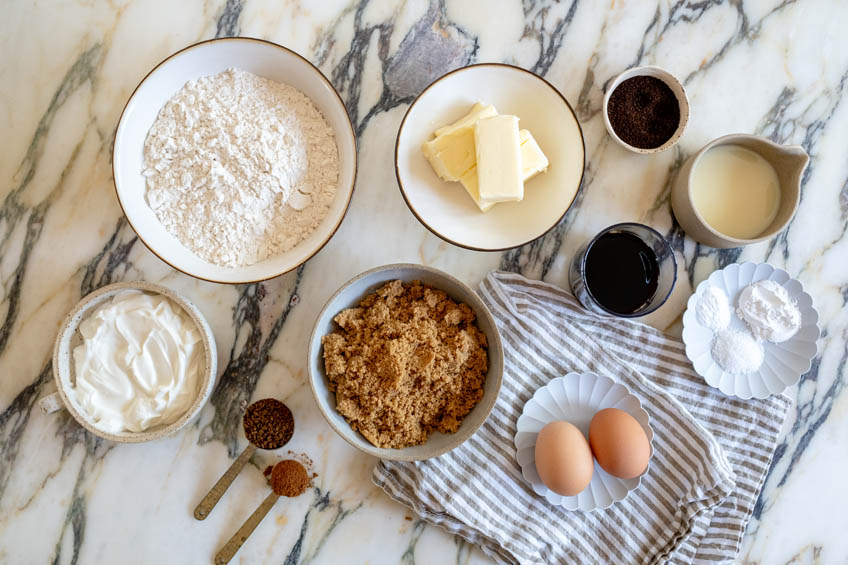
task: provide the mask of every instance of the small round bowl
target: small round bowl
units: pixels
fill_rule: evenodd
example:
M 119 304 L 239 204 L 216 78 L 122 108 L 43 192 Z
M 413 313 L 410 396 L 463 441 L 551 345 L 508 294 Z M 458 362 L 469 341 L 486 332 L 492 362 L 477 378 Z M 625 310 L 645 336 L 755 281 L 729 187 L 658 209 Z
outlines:
M 329 425 L 347 442 L 361 451 L 385 460 L 408 461 L 423 460 L 443 454 L 457 447 L 474 434 L 485 421 L 494 406 L 502 383 L 503 367 L 503 351 L 500 336 L 490 311 L 472 289 L 452 276 L 433 268 L 414 264 L 392 264 L 375 268 L 358 275 L 343 285 L 328 301 L 318 316 L 310 340 L 307 364 L 312 391 L 319 408 Z M 455 301 L 467 304 L 476 314 L 478 327 L 487 336 L 489 369 L 485 379 L 483 397 L 464 419 L 459 429 L 451 435 L 433 431 L 425 443 L 401 449 L 377 448 L 351 427 L 335 407 L 335 395 L 330 390 L 324 367 L 322 337 L 332 332 L 336 327 L 333 318 L 342 310 L 357 306 L 361 299 L 386 283 L 398 279 L 408 283 L 415 280 L 444 292 Z
M 725 394 L 745 399 L 755 398 L 762 399 L 782 393 L 789 387 L 798 383 L 801 376 L 809 370 L 818 351 L 817 342 L 820 335 L 818 324 L 818 314 L 812 305 L 812 297 L 804 291 L 800 281 L 791 277 L 787 272 L 765 263 L 746 262 L 741 264 L 732 264 L 725 268 L 714 272 L 705 280 L 700 283 L 689 300 L 682 319 L 683 327 L 682 337 L 687 357 L 692 361 L 694 369 L 711 386 L 719 389 Z M 708 286 L 717 286 L 727 295 L 731 309 L 730 329 L 745 330 L 747 325 L 736 315 L 736 305 L 739 292 L 754 282 L 767 279 L 774 281 L 784 287 L 791 298 L 795 300 L 802 317 L 801 327 L 793 337 L 782 343 L 764 343 L 764 361 L 759 370 L 749 374 L 734 374 L 724 371 L 713 359 L 711 349 L 714 332 L 698 322 L 695 312 L 696 304 Z
M 548 489 L 540 479 L 535 463 L 535 446 L 539 431 L 547 424 L 554 421 L 568 421 L 576 427 L 588 438 L 589 423 L 598 411 L 608 408 L 615 408 L 625 411 L 639 423 L 652 446 L 653 434 L 648 415 L 635 395 L 624 385 L 594 373 L 573 373 L 553 379 L 546 385 L 537 390 L 533 397 L 527 401 L 517 422 L 514 442 L 516 449 L 516 458 L 522 470 L 522 477 L 529 483 L 536 494 L 543 497 L 551 504 L 561 506 L 569 510 L 590 511 L 606 508 L 623 499 L 641 483 L 641 478 L 647 471 L 632 479 L 620 479 L 609 474 L 594 460 L 594 470 L 590 483 L 582 492 L 572 496 L 562 496 Z
M 613 140 L 623 147 L 633 152 L 641 154 L 655 154 L 666 150 L 676 144 L 681 137 L 688 122 L 689 114 L 689 102 L 684 88 L 675 76 L 658 66 L 643 66 L 629 69 L 618 75 L 608 86 L 603 101 L 603 115 L 605 127 Z M 608 114 L 608 102 L 613 91 L 624 81 L 637 76 L 650 76 L 661 80 L 671 89 L 678 101 L 680 112 L 680 122 L 672 136 L 663 144 L 655 148 L 641 148 L 635 147 L 623 141 L 615 132 L 610 122 Z
M 217 356 L 215 339 L 210 327 L 198 308 L 185 298 L 170 289 L 151 283 L 141 281 L 116 283 L 101 288 L 84 297 L 71 311 L 64 321 L 55 341 L 53 356 L 53 372 L 59 397 L 64 406 L 78 423 L 91 433 L 106 440 L 122 443 L 138 443 L 151 441 L 175 434 L 195 418 L 202 409 L 214 389 L 217 371 Z M 182 416 L 170 424 L 157 426 L 141 432 L 131 432 L 111 433 L 100 430 L 91 421 L 76 401 L 72 386 L 73 374 L 73 348 L 82 341 L 78 331 L 79 325 L 92 311 L 114 296 L 129 290 L 139 290 L 149 293 L 162 295 L 182 308 L 194 322 L 200 334 L 203 345 L 205 366 L 198 385 L 197 395 L 190 407 Z
M 395 146 L 395 170 L 400 191 L 413 215 L 430 231 L 447 242 L 469 249 L 481 251 L 502 251 L 524 245 L 542 236 L 559 223 L 573 204 L 582 182 L 585 165 L 585 146 L 581 127 L 569 103 L 559 91 L 544 79 L 524 69 L 504 64 L 479 64 L 457 69 L 435 80 L 412 102 L 401 123 Z M 422 153 L 421 144 L 432 137 L 434 130 L 463 117 L 476 101 L 494 105 L 500 114 L 511 114 L 520 117 L 519 127 L 530 131 L 549 160 L 549 169 L 526 182 L 523 201 L 498 204 L 485 213 L 481 212 L 459 182 L 445 182 L 438 177 Z
M 267 41 L 249 38 L 222 38 L 194 44 L 179 51 L 162 61 L 142 80 L 129 99 L 123 111 L 116 132 L 113 153 L 113 178 L 119 202 L 130 224 L 144 244 L 156 255 L 175 269 L 197 278 L 220 283 L 246 283 L 269 279 L 297 268 L 321 249 L 335 233 L 342 221 L 352 196 L 357 168 L 355 133 L 342 100 L 327 78 L 307 60 L 289 49 Z M 143 175 L 143 150 L 145 139 L 161 108 L 189 80 L 219 73 L 234 67 L 297 88 L 312 100 L 333 129 L 338 150 L 340 170 L 336 194 L 327 215 L 315 230 L 291 250 L 245 267 L 224 267 L 203 260 L 186 247 L 163 227 L 146 201 L 146 183 Z

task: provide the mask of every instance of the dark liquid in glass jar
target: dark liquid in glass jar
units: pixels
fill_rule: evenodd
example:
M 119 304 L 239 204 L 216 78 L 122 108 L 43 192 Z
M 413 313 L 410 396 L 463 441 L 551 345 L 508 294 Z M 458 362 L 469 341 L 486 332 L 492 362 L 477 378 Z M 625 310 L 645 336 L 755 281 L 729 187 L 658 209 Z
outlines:
M 590 248 L 586 258 L 585 271 L 586 284 L 594 299 L 607 309 L 618 314 L 633 314 L 648 305 L 654 297 L 658 286 L 659 264 L 655 252 L 637 236 L 626 232 L 603 234 Z

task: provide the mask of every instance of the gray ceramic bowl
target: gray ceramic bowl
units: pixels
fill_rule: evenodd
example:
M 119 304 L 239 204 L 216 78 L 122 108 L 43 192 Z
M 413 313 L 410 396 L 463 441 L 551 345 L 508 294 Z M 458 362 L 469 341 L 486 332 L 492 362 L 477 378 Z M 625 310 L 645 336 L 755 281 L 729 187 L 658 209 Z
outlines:
M 494 320 L 488 309 L 472 289 L 455 278 L 434 268 L 412 264 L 392 264 L 366 271 L 344 284 L 328 301 L 318 316 L 310 340 L 308 363 L 310 385 L 319 408 L 330 426 L 347 442 L 364 452 L 382 459 L 408 461 L 423 460 L 443 454 L 462 444 L 483 424 L 494 406 L 501 386 L 503 370 L 503 352 L 500 337 Z M 407 282 L 416 280 L 445 292 L 454 300 L 469 305 L 476 313 L 478 326 L 487 336 L 488 346 L 489 370 L 485 380 L 483 397 L 463 421 L 458 431 L 452 434 L 433 433 L 424 444 L 401 449 L 379 448 L 370 443 L 359 433 L 353 430 L 335 408 L 335 395 L 329 389 L 329 384 L 324 370 L 322 337 L 336 329 L 333 319 L 340 311 L 357 305 L 362 298 L 385 283 L 397 279 Z
M 217 367 L 216 343 L 210 327 L 198 308 L 182 296 L 164 287 L 151 283 L 140 281 L 116 283 L 101 288 L 84 297 L 67 316 L 55 341 L 53 357 L 53 370 L 58 392 L 38 401 L 44 411 L 50 412 L 62 407 L 66 408 L 78 423 L 96 436 L 120 443 L 137 443 L 151 441 L 174 434 L 183 428 L 198 415 L 214 389 Z M 75 395 L 72 387 L 73 371 L 72 350 L 82 339 L 78 331 L 79 325 L 93 310 L 114 296 L 128 290 L 141 290 L 148 293 L 163 295 L 182 308 L 196 324 L 204 347 L 205 368 L 200 378 L 196 397 L 187 411 L 172 423 L 153 427 L 142 432 L 131 432 L 111 433 L 100 430 L 91 421 L 75 400 Z

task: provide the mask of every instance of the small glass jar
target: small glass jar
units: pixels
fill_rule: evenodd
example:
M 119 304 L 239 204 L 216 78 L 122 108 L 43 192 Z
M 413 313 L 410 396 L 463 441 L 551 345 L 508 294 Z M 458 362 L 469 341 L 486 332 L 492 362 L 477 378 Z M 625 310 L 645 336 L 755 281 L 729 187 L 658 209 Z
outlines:
M 611 226 L 603 230 L 592 239 L 578 249 L 570 265 L 569 272 L 569 281 L 573 294 L 586 310 L 602 315 L 630 318 L 646 315 L 656 310 L 665 303 L 671 293 L 677 278 L 677 265 L 672 248 L 661 234 L 646 225 L 635 223 L 619 223 Z M 587 258 L 594 245 L 601 237 L 611 233 L 627 233 L 637 237 L 655 253 L 658 269 L 657 287 L 652 297 L 647 300 L 644 305 L 629 313 L 616 312 L 599 302 L 593 294 L 586 277 L 586 268 Z

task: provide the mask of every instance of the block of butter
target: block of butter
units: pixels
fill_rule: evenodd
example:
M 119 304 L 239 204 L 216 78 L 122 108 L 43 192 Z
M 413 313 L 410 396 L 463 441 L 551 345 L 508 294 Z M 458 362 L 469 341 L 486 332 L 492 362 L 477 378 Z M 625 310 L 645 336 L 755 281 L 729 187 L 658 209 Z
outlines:
M 476 145 L 474 139 L 474 124 L 479 120 L 497 116 L 498 112 L 493 105 L 487 105 L 477 102 L 466 115 L 453 123 L 435 130 L 433 139 L 422 143 L 422 152 L 440 178 L 447 181 L 459 181 L 483 213 L 492 207 L 496 201 L 485 202 L 480 200 L 476 158 Z M 536 141 L 527 129 L 519 131 L 522 180 L 526 182 L 547 169 L 549 162 Z
M 528 130 L 520 130 L 519 134 L 521 146 L 522 175 L 524 184 L 539 173 L 546 172 L 549 162 L 547 158 L 532 135 Z M 484 203 L 480 201 L 479 195 L 477 170 L 475 165 L 461 177 L 460 182 L 477 205 L 484 212 L 488 211 L 495 203 Z
M 479 201 L 484 204 L 511 201 L 519 201 L 523 199 L 523 185 L 518 117 L 509 115 L 498 115 L 493 117 L 479 119 L 474 125 L 474 142 L 477 168 Z
M 520 137 L 521 149 L 522 169 L 523 179 L 525 183 L 537 175 L 546 171 L 549 165 L 548 159 L 543 152 L 535 139 L 528 130 L 521 130 L 519 133 Z
M 473 126 L 480 119 L 496 116 L 497 112 L 494 106 L 475 103 L 470 112 L 455 122 L 436 130 L 434 139 L 422 143 L 422 152 L 440 178 L 447 181 L 458 181 L 476 162 Z

